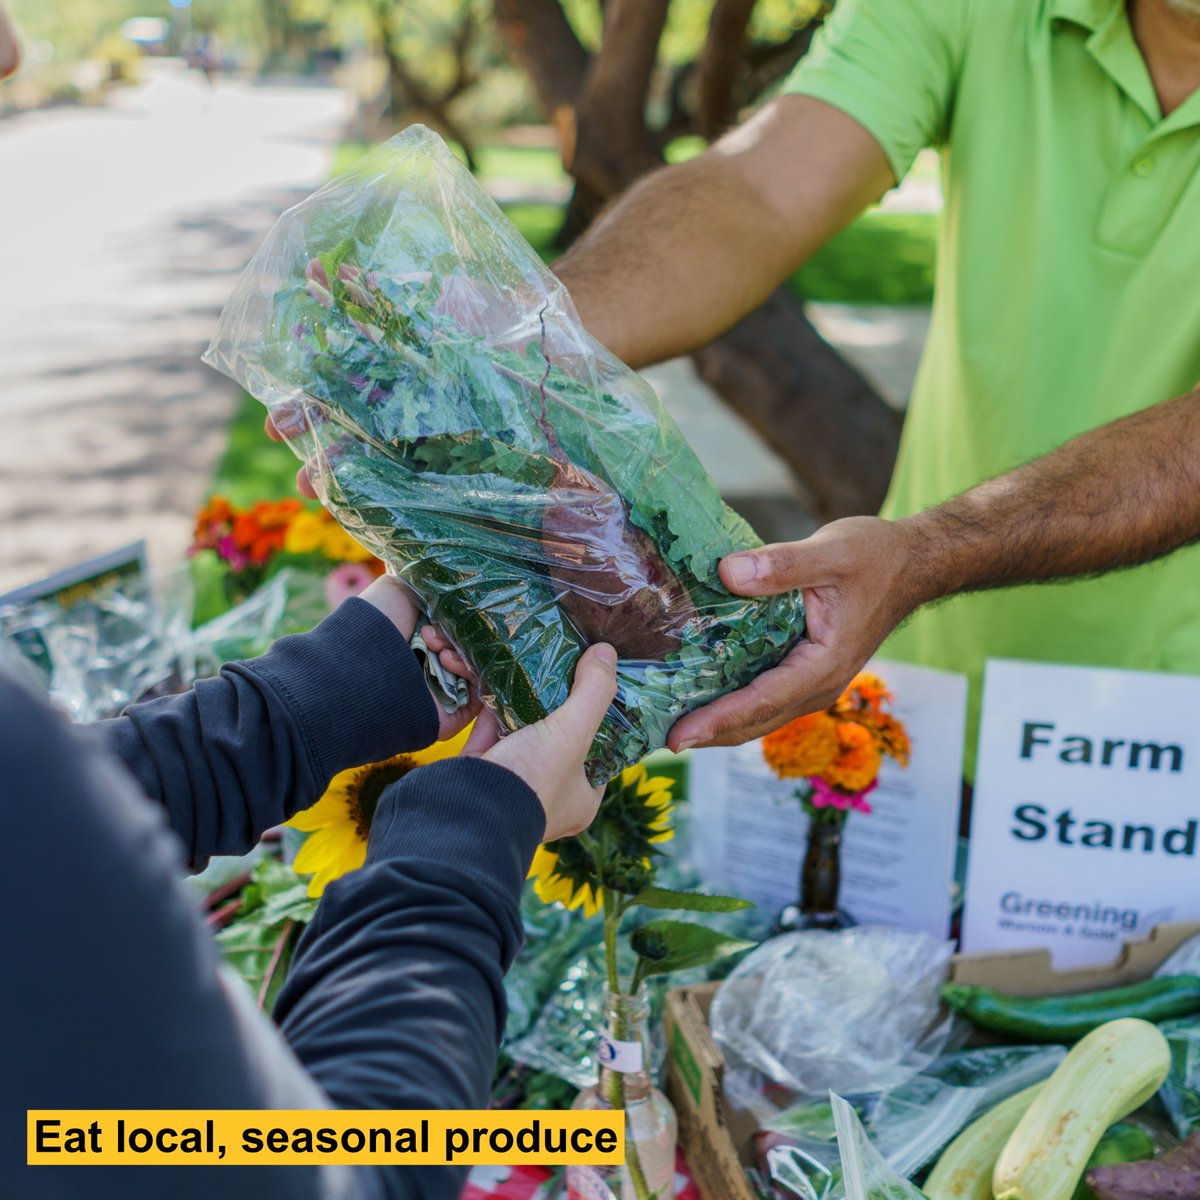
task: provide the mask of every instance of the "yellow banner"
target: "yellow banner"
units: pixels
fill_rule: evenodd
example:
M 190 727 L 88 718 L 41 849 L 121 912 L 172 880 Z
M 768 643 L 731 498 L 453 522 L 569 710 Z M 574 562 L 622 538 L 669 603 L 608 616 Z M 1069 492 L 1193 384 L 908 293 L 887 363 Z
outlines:
M 558 1111 L 134 1110 L 29 1110 L 27 1114 L 27 1160 L 30 1165 L 185 1165 L 303 1163 L 418 1165 L 471 1164 L 618 1165 L 624 1163 L 624 1114 L 612 1111 Z

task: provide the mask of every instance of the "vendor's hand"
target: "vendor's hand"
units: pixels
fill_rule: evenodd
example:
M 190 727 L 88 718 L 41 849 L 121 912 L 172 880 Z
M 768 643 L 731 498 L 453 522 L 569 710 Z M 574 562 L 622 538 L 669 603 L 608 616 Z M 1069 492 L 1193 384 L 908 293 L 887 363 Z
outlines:
M 913 546 L 908 523 L 856 516 L 829 524 L 804 541 L 771 545 L 729 556 L 720 563 L 720 577 L 731 591 L 742 596 L 766 596 L 802 589 L 806 608 L 807 635 L 778 666 L 761 674 L 747 686 L 681 718 L 671 730 L 667 744 L 677 752 L 696 746 L 741 744 L 775 730 L 793 718 L 825 708 L 833 703 L 889 634 L 921 601 L 909 585 Z
M 421 612 L 412 595 L 404 585 L 389 576 L 383 576 L 372 583 L 362 592 L 360 598 L 370 603 L 388 618 L 407 641 L 411 639 Z M 439 722 L 438 740 L 443 741 L 455 736 L 478 716 L 482 707 L 473 674 L 463 666 L 462 670 L 449 669 L 467 679 L 470 685 L 469 700 L 467 705 L 451 714 L 431 695 L 437 709 Z
M 590 787 L 584 773 L 584 761 L 596 733 L 617 692 L 616 652 L 611 646 L 600 644 L 591 646 L 579 659 L 570 695 L 562 705 L 543 720 L 500 739 L 498 722 L 490 709 L 482 712 L 462 753 L 483 758 L 512 770 L 536 792 L 546 814 L 545 842 L 574 835 L 588 827 L 595 818 L 604 789 Z

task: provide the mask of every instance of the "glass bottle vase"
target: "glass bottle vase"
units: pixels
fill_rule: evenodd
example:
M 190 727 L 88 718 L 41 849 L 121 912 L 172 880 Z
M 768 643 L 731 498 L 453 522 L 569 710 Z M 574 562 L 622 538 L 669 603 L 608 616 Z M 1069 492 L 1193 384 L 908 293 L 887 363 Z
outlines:
M 579 1094 L 572 1108 L 579 1110 L 624 1108 L 626 1112 L 626 1165 L 622 1167 L 569 1167 L 567 1171 L 568 1200 L 669 1200 L 674 1194 L 677 1125 L 675 1112 L 668 1099 L 654 1084 L 651 1072 L 651 1054 L 648 1029 L 649 1005 L 643 990 L 637 997 L 607 993 L 605 1001 L 605 1031 L 598 1046 L 599 1082 Z
M 805 856 L 801 865 L 798 902 L 784 909 L 777 920 L 774 933 L 813 929 L 836 930 L 855 926 L 853 918 L 838 906 L 840 887 L 840 859 L 842 835 L 846 817 L 844 812 L 822 810 L 821 815 L 810 817 Z

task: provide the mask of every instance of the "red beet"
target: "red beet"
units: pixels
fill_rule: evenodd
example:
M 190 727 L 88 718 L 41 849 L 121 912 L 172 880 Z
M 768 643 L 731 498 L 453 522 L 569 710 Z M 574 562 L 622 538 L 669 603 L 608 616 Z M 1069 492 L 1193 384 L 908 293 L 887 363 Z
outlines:
M 696 613 L 687 590 L 664 562 L 650 536 L 632 524 L 623 500 L 597 477 L 562 458 L 556 462 L 556 478 L 550 489 L 566 492 L 562 503 L 548 506 L 543 515 L 543 547 L 550 561 L 550 577 L 562 590 L 558 604 L 589 643 L 609 642 L 623 659 L 660 660 L 679 647 L 682 628 Z

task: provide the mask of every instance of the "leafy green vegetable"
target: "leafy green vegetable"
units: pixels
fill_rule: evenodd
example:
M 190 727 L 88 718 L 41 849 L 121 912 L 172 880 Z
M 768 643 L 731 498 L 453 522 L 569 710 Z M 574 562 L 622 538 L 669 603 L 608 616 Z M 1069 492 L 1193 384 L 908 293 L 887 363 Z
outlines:
M 308 897 L 306 881 L 299 878 L 289 866 L 273 858 L 265 858 L 254 867 L 250 881 L 241 892 L 241 906 L 234 921 L 215 935 L 223 958 L 244 980 L 265 1011 L 271 1011 L 278 991 L 287 975 L 298 934 L 315 913 L 317 901 Z
M 804 633 L 803 605 L 798 593 L 756 601 L 730 595 L 716 575 L 721 556 L 759 543 L 747 525 L 729 508 L 646 384 L 583 331 L 560 285 L 441 141 L 425 129 L 412 128 L 283 217 L 237 286 L 206 359 L 238 380 L 291 427 L 296 454 L 316 459 L 326 504 L 347 530 L 391 565 L 472 662 L 511 729 L 539 719 L 564 699 L 581 650 L 603 639 L 619 650 L 619 694 L 591 750 L 590 777 L 601 783 L 658 746 L 680 715 L 740 686 L 779 661 Z

